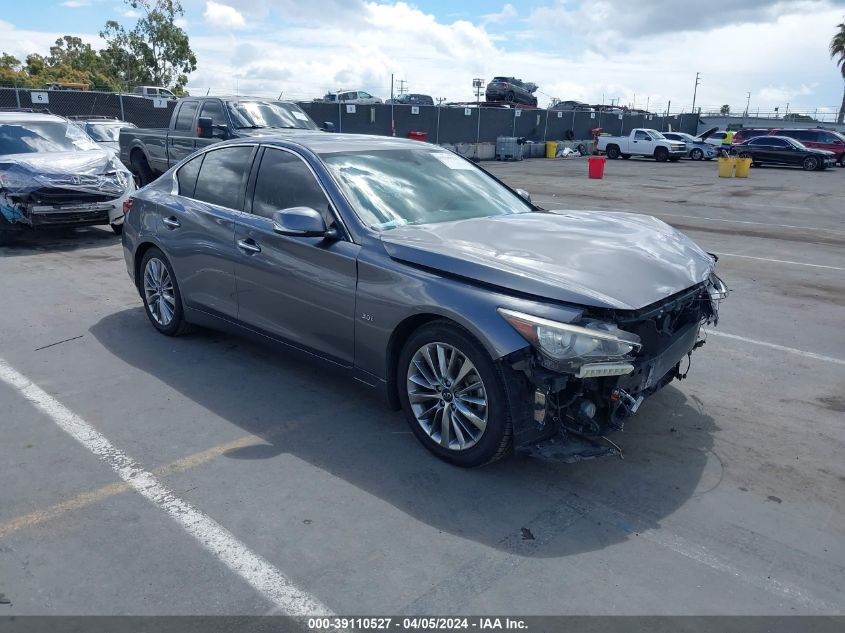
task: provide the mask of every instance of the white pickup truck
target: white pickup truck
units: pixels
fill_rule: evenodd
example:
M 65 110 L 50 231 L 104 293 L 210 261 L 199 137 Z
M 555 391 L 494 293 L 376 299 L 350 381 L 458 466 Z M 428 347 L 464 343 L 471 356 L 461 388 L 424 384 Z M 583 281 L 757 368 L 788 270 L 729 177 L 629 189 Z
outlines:
M 616 159 L 620 157 L 627 159 L 633 156 L 643 156 L 652 157 L 661 162 L 670 161 L 677 161 L 686 154 L 686 146 L 683 142 L 666 139 L 659 131 L 653 129 L 635 128 L 626 136 L 607 136 L 601 135 L 597 137 L 597 149 L 605 153 L 609 159 Z

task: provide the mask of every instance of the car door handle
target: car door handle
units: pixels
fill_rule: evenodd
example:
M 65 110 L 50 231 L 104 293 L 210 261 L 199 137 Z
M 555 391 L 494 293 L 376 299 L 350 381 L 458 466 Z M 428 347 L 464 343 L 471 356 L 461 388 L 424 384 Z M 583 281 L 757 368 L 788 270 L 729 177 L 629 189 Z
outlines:
M 261 248 L 251 237 L 246 239 L 237 240 L 237 244 L 240 249 L 246 252 L 253 253 L 257 253 L 261 252 Z
M 180 228 L 181 224 L 178 219 L 174 216 L 170 216 L 162 219 L 163 224 L 165 224 L 169 229 L 173 229 Z

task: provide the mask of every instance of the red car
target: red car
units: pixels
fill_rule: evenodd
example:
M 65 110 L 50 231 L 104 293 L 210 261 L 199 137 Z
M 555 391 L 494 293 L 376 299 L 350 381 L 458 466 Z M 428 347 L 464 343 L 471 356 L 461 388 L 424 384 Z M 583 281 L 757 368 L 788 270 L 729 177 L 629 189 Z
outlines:
M 845 136 L 835 131 L 823 129 L 791 128 L 784 128 L 780 129 L 772 129 L 771 135 L 785 136 L 797 140 L 807 147 L 834 152 L 836 161 L 840 166 L 845 167 Z
M 734 132 L 732 143 L 735 144 L 741 143 L 751 138 L 770 134 L 771 129 L 767 128 L 742 128 Z

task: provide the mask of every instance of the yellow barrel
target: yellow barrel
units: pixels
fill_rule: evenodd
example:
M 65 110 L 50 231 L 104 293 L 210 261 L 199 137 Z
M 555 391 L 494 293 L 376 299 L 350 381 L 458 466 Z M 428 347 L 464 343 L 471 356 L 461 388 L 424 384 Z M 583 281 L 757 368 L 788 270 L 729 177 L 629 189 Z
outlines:
M 555 158 L 557 151 L 557 141 L 547 141 L 545 145 L 546 147 L 546 158 Z
M 736 160 L 735 177 L 740 178 L 748 178 L 752 160 L 751 158 L 737 158 Z
M 737 159 L 728 157 L 720 157 L 718 160 L 718 176 L 721 178 L 728 178 L 733 177 L 733 174 Z

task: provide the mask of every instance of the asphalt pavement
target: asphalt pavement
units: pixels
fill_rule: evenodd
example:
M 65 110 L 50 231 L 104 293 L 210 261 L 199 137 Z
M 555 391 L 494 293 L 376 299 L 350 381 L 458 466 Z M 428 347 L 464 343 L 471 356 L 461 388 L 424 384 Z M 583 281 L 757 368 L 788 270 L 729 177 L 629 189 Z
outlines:
M 718 179 L 712 162 L 608 161 L 604 180 L 588 180 L 585 159 L 482 164 L 545 208 L 618 210 L 652 214 L 681 229 L 719 258 L 718 269 L 732 291 L 705 346 L 695 354 L 689 378 L 660 391 L 614 439 L 625 457 L 561 466 L 514 457 L 480 470 L 461 470 L 434 459 L 412 436 L 403 419 L 351 380 L 238 338 L 204 330 L 175 340 L 156 334 L 125 271 L 119 239 L 99 227 L 33 235 L 0 252 L 3 306 L 0 321 L 0 590 L 0 614 L 237 614 L 302 613 L 311 608 L 342 614 L 843 614 L 845 601 L 845 270 L 844 168 L 815 173 L 786 168 L 753 168 L 749 179 Z

